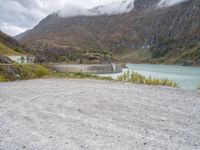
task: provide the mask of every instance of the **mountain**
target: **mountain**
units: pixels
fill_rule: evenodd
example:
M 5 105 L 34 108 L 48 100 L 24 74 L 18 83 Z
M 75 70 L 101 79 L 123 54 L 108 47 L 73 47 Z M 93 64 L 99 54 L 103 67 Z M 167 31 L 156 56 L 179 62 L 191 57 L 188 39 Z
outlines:
M 50 15 L 44 19 L 36 26 L 33 29 L 26 32 L 17 37 L 20 43 L 25 44 L 28 50 L 38 57 L 38 60 L 45 61 L 52 61 L 52 62 L 68 60 L 76 60 L 86 55 L 90 54 L 90 56 L 97 55 L 101 58 L 107 56 L 102 60 L 107 60 L 107 57 L 111 57 L 115 60 L 133 62 L 169 63 L 187 65 L 200 65 L 200 1 L 198 0 L 145 0 L 125 0 L 121 2 L 106 6 L 100 6 L 89 10 L 85 10 L 84 14 L 76 16 L 64 16 L 64 14 L 59 12 Z

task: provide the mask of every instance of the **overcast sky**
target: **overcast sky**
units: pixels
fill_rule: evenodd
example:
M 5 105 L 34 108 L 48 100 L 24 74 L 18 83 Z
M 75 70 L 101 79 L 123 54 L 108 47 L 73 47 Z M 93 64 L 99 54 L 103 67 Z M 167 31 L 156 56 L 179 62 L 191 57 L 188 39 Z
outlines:
M 113 4 L 115 1 L 116 2 L 120 2 L 124 0 L 0 0 L 0 30 L 12 36 L 14 36 L 27 30 L 32 28 L 36 25 L 44 18 L 48 15 L 59 10 L 61 10 L 61 14 L 64 13 L 64 16 L 68 15 L 69 16 L 75 12 L 75 14 L 80 11 L 81 13 L 85 11 L 85 9 L 93 8 L 93 7 L 101 5 L 106 5 L 111 4 L 109 8 L 108 6 L 104 11 L 111 14 L 115 13 L 113 10 L 121 12 L 125 12 L 127 7 L 126 6 L 121 6 L 121 3 L 117 3 Z M 160 1 L 159 5 L 163 7 L 173 5 L 181 2 L 186 0 L 160 0 Z M 133 0 L 127 0 L 127 3 L 135 1 Z M 82 11 L 79 10 L 84 10 Z
M 25 30 L 29 29 L 33 27 L 40 21 L 48 15 L 60 9 L 61 9 L 73 6 L 85 8 L 91 8 L 100 5 L 104 5 L 112 3 L 116 1 L 123 1 L 121 0 L 0 0 L 0 30 L 1 30 L 6 33 L 13 36 L 25 31 Z

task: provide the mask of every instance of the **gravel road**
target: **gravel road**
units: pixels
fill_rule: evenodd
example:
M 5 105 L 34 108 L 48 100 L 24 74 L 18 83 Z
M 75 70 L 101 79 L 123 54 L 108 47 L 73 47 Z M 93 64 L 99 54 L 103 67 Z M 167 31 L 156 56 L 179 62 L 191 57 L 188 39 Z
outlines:
M 139 85 L 120 83 L 108 81 L 53 79 L 42 79 L 38 80 L 22 81 L 8 83 L 0 83 L 0 150 L 57 150 L 136 150 L 200 150 L 200 92 L 167 87 Z

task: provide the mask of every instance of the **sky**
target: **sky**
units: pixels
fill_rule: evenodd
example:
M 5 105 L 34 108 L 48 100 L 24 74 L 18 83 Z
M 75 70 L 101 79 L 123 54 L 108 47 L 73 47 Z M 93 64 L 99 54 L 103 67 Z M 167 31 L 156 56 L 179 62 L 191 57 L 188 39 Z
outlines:
M 32 28 L 48 15 L 65 7 L 66 9 L 74 7 L 86 8 L 87 9 L 92 8 L 96 6 L 102 5 L 106 5 L 117 1 L 123 1 L 121 0 L 0 0 L 0 30 L 12 36 L 14 36 L 27 30 L 28 29 Z
M 74 12 L 85 13 L 85 10 L 88 9 L 101 5 L 107 5 L 111 6 L 106 8 L 105 13 L 110 12 L 112 13 L 117 10 L 117 11 L 124 12 L 124 9 L 126 9 L 126 6 L 122 6 L 114 2 L 121 2 L 125 0 L 0 0 L 0 30 L 12 36 L 18 35 L 18 34 L 23 32 L 34 27 L 36 25 L 43 19 L 50 14 L 59 10 L 61 10 L 62 14 L 66 16 L 66 14 L 69 15 Z M 180 2 L 185 1 L 186 0 L 160 0 L 159 6 L 164 7 L 168 5 L 173 5 Z M 108 5 L 114 3 L 118 5 Z M 135 0 L 126 0 L 130 2 Z

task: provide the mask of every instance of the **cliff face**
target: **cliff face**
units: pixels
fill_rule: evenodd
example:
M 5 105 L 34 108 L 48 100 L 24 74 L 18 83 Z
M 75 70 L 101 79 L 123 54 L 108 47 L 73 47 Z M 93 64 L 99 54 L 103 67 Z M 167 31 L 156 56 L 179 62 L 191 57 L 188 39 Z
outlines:
M 116 15 L 85 16 L 67 17 L 61 17 L 57 14 L 52 14 L 43 20 L 34 28 L 18 37 L 20 42 L 27 45 L 28 50 L 29 50 L 42 60 L 44 57 L 49 61 L 57 61 L 62 56 L 67 56 L 72 53 L 81 54 L 76 57 L 80 56 L 84 53 L 106 53 L 111 55 L 120 60 L 136 62 L 154 62 L 175 63 L 188 65 L 191 64 L 199 64 L 200 54 L 199 42 L 200 40 L 200 0 L 192 0 L 168 7 L 158 7 L 160 0 L 135 0 L 133 9 L 129 12 Z

